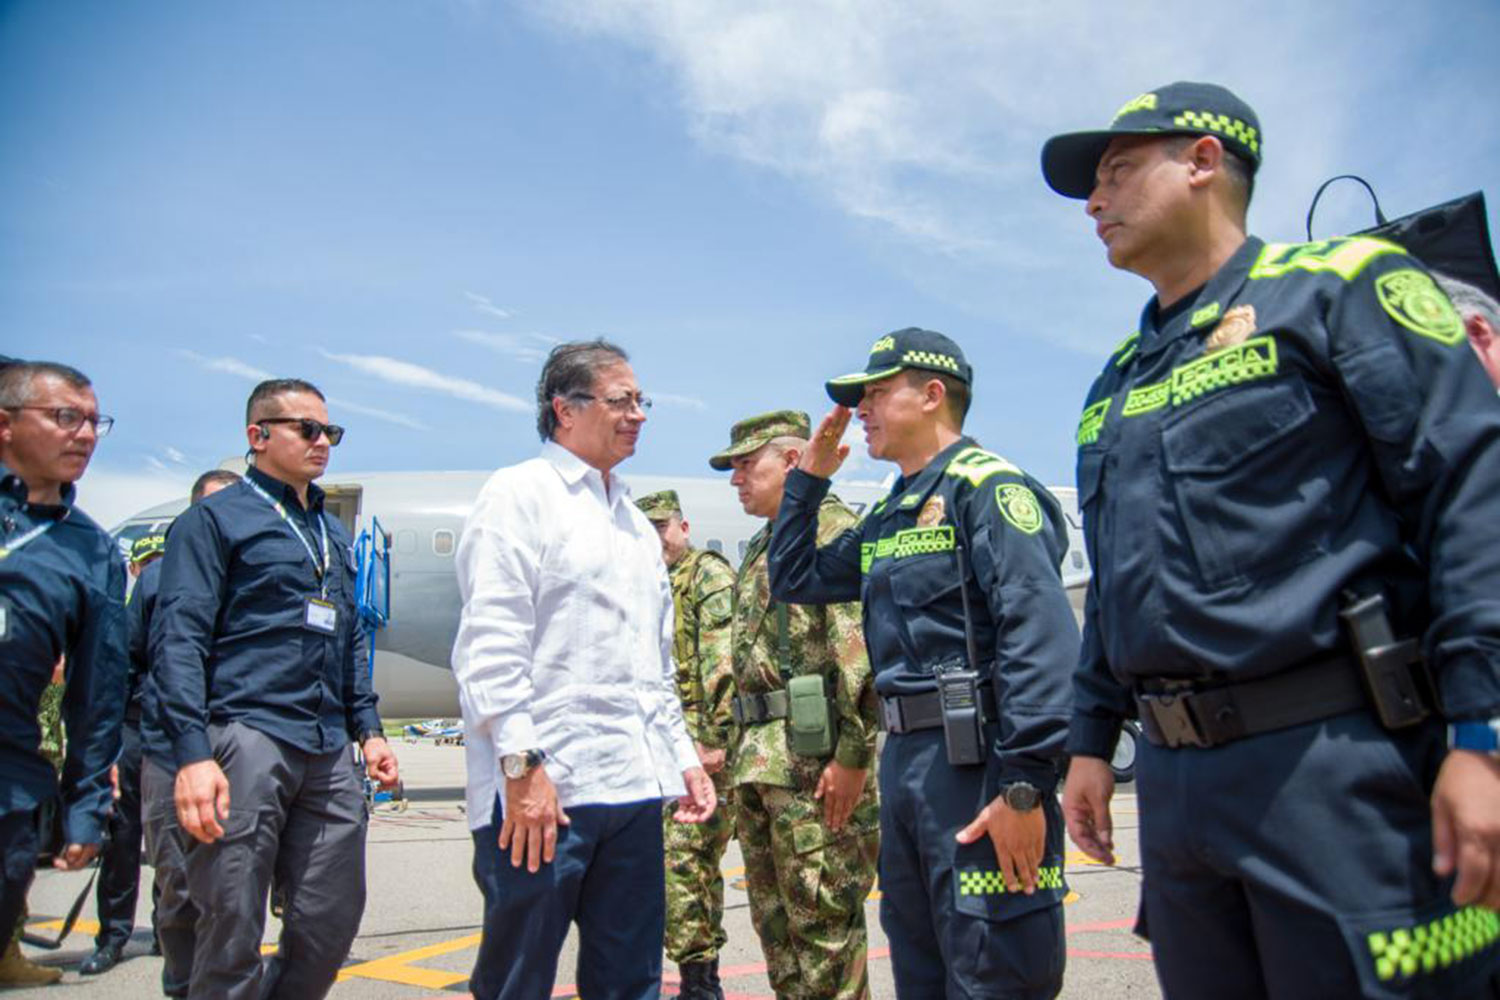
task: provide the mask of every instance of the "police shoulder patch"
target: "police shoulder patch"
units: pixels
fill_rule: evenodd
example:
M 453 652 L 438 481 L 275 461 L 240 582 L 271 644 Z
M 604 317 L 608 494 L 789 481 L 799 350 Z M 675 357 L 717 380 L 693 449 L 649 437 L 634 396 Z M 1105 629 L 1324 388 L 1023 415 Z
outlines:
M 1382 274 L 1375 282 L 1377 296 L 1384 311 L 1408 330 L 1451 347 L 1465 339 L 1465 325 L 1448 299 L 1428 274 L 1412 267 Z
M 1026 534 L 1036 534 L 1043 526 L 1043 516 L 1041 506 L 1034 492 L 1027 486 L 1017 483 L 1005 483 L 996 486 L 996 502 L 1003 517 L 1014 527 Z

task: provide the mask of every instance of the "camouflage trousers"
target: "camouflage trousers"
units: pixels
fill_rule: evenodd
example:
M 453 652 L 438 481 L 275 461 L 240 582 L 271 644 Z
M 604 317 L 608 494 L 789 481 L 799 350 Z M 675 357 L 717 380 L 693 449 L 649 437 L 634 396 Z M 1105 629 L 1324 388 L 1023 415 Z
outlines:
M 768 977 L 778 997 L 863 1000 L 869 997 L 865 903 L 874 882 L 879 845 L 878 804 L 873 781 L 845 827 L 835 834 L 824 825 L 822 804 L 810 792 L 754 783 L 737 786 L 737 830 L 743 855 L 752 920 L 766 957 Z
M 41 733 L 40 752 L 60 771 L 63 763 L 64 747 L 64 734 L 61 713 L 61 707 L 65 684 L 50 684 L 44 689 L 39 706 L 39 725 Z M 11 936 L 10 941 L 19 941 L 29 918 L 28 912 L 24 905 Z
M 664 807 L 664 830 L 666 905 L 665 954 L 674 963 L 712 961 L 728 938 L 723 929 L 724 882 L 721 868 L 723 855 L 735 828 L 735 806 L 728 772 L 726 768 L 712 775 L 719 804 L 712 818 L 704 824 L 679 823 L 674 818 L 676 803 L 670 799 Z

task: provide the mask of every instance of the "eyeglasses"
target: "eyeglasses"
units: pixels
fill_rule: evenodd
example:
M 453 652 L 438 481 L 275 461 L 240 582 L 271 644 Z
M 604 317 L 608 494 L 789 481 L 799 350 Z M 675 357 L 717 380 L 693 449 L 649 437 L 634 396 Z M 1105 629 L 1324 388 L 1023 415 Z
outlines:
M 637 406 L 643 413 L 651 410 L 653 403 L 652 399 L 641 392 L 634 392 L 612 397 L 599 397 L 591 394 L 583 393 L 572 394 L 571 398 L 583 401 L 599 401 L 612 410 L 619 412 L 628 412 Z
M 310 418 L 300 418 L 284 417 L 282 418 L 266 418 L 256 422 L 260 425 L 271 424 L 296 424 L 302 438 L 310 442 L 316 442 L 321 435 L 327 435 L 330 446 L 338 446 L 346 430 L 341 426 L 323 423 Z
M 5 408 L 11 410 L 33 410 L 46 413 L 57 426 L 65 432 L 75 433 L 86 421 L 93 426 L 96 437 L 102 438 L 108 434 L 114 425 L 114 418 L 93 413 L 87 413 L 76 408 L 68 407 L 18 406 Z

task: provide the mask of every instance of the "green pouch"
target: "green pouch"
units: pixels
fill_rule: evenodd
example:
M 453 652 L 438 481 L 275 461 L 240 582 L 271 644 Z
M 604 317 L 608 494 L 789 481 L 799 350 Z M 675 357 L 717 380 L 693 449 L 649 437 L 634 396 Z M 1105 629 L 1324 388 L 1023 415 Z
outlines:
M 832 753 L 835 741 L 834 723 L 831 702 L 825 695 L 823 678 L 819 675 L 806 675 L 789 679 L 786 689 L 789 703 L 787 728 L 791 753 L 804 757 L 825 758 Z

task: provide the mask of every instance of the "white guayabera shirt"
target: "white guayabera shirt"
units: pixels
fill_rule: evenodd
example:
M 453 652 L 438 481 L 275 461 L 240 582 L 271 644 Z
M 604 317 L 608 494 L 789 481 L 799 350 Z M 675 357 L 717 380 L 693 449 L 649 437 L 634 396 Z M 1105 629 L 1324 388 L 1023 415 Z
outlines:
M 467 766 L 467 813 L 471 830 L 490 824 L 497 791 L 503 787 L 500 756 L 538 748 L 547 753 L 546 769 L 563 806 L 626 803 L 683 794 L 682 771 L 700 764 L 683 720 L 671 656 L 674 626 L 670 587 L 656 531 L 631 500 L 628 487 L 614 475 L 607 495 L 601 473 L 561 446 L 548 441 L 537 458 L 498 470 L 485 484 L 464 526 L 455 561 L 463 610 L 452 657 L 465 727 Z

